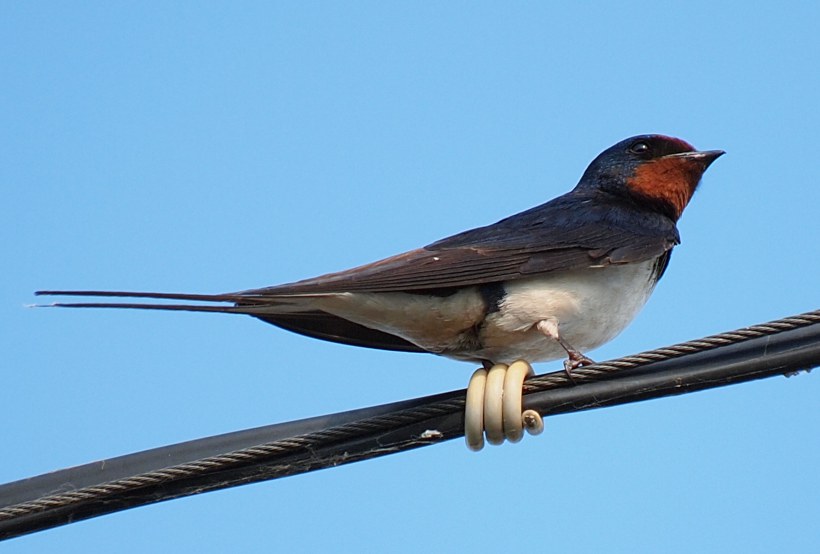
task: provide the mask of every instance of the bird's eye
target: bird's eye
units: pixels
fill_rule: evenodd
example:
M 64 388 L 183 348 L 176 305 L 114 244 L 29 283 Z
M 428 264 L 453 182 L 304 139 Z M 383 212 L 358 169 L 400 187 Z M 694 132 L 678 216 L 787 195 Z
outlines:
M 644 156 L 650 154 L 651 150 L 650 146 L 645 142 L 636 142 L 630 146 L 630 151 L 637 154 Z

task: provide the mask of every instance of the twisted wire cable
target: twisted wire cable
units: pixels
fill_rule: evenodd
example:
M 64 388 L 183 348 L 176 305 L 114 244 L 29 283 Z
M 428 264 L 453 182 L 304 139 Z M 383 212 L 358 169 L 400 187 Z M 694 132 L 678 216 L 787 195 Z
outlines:
M 455 438 L 463 434 L 464 390 L 433 396 L 333 416 L 352 414 L 353 420 L 319 429 L 195 459 L 69 490 L 54 489 L 29 500 L 15 501 L 25 496 L 24 483 L 55 475 L 49 474 L 0 486 L 0 540 L 21 534 L 144 504 L 237 485 L 291 475 L 398 452 Z M 786 345 L 792 350 L 812 350 L 788 367 L 779 361 L 775 367 L 743 377 L 731 376 L 721 382 L 696 386 L 693 390 L 782 373 L 788 375 L 820 364 L 820 309 L 806 313 L 583 367 L 573 370 L 571 382 L 564 370 L 534 377 L 525 382 L 524 391 L 529 399 L 550 391 L 581 392 L 589 383 L 605 387 L 642 369 L 648 371 L 659 363 L 818 325 L 817 333 L 796 339 L 795 345 Z M 533 408 L 543 415 L 599 407 L 606 404 L 566 406 L 557 411 L 554 406 L 524 402 L 526 407 Z M 630 401 L 673 394 L 669 392 L 649 393 L 643 391 Z M 358 419 L 357 414 L 378 409 L 385 413 Z M 122 461 L 151 451 L 117 458 Z M 156 450 L 165 450 L 190 444 L 184 443 Z M 13 499 L 3 503 L 6 490 Z

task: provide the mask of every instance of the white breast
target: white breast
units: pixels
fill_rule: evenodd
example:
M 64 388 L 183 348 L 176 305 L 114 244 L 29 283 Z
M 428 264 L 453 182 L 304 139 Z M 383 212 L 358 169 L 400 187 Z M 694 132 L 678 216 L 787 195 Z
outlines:
M 575 348 L 583 352 L 594 349 L 615 337 L 631 322 L 646 302 L 654 287 L 655 259 L 641 263 L 617 265 L 558 273 L 509 282 L 505 287 L 507 293 L 498 312 L 489 315 L 482 333 L 483 354 L 492 361 L 509 363 L 520 357 L 529 361 L 543 361 L 565 357 L 565 353 L 561 347 L 534 328 L 540 320 L 557 319 L 561 336 Z
M 648 299 L 654 285 L 653 273 L 655 265 L 653 261 L 561 272 L 504 283 L 505 294 L 496 311 L 490 311 L 477 286 L 467 287 L 451 295 L 442 297 L 403 293 L 338 293 L 315 295 L 296 295 L 282 299 L 283 303 L 271 308 L 280 313 L 310 309 L 318 309 L 400 337 L 428 351 L 461 360 L 509 363 L 521 358 L 532 362 L 562 358 L 567 355 L 554 339 L 545 336 L 534 327 L 539 321 L 552 319 L 557 321 L 562 338 L 581 352 L 593 349 L 612 339 L 628 325 Z

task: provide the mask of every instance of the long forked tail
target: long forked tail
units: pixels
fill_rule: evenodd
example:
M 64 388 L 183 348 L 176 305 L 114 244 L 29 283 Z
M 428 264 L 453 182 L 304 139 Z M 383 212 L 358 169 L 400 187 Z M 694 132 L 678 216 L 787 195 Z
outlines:
M 133 298 L 192 302 L 231 303 L 232 305 L 198 304 L 194 303 L 105 302 L 59 302 L 48 304 L 35 305 L 35 307 L 96 308 L 114 308 L 202 312 L 233 313 L 251 315 L 258 313 L 261 306 L 269 306 L 274 303 L 269 299 L 254 295 L 244 295 L 240 293 L 218 294 L 211 295 L 205 294 L 171 293 L 119 291 L 40 290 L 34 293 L 38 296 L 63 296 L 86 297 L 119 298 Z
M 426 350 L 398 336 L 361 325 L 345 318 L 324 311 L 312 302 L 323 294 L 274 294 L 261 289 L 242 292 L 210 295 L 202 294 L 113 291 L 42 290 L 34 293 L 39 296 L 62 296 L 112 298 L 132 298 L 161 301 L 168 300 L 192 303 L 130 302 L 59 302 L 40 306 L 45 307 L 90 308 L 119 308 L 153 310 L 229 313 L 249 315 L 287 330 L 314 338 L 350 345 L 409 352 L 425 352 Z

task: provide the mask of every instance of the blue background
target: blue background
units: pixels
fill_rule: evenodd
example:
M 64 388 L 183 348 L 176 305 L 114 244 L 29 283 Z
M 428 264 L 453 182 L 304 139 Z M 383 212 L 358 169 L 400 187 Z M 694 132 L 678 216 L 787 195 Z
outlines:
M 818 308 L 820 107 L 820 10 L 815 2 L 781 5 L 619 2 L 607 7 L 562 3 L 141 3 L 6 3 L 0 21 L 0 222 L 2 226 L 0 482 L 192 438 L 462 388 L 474 367 L 436 357 L 355 349 L 294 336 L 249 318 L 196 314 L 25 309 L 38 287 L 222 292 L 280 283 L 369 262 L 534 206 L 571 188 L 595 154 L 627 136 L 655 131 L 729 153 L 712 166 L 680 224 L 683 242 L 647 308 L 621 337 L 590 355 L 606 359 Z M 459 441 L 345 467 L 139 508 L 5 542 L 4 552 L 156 551 L 242 552 L 488 551 L 810 552 L 820 542 L 820 377 L 804 374 L 673 398 L 549 419 L 543 436 L 473 454 Z

